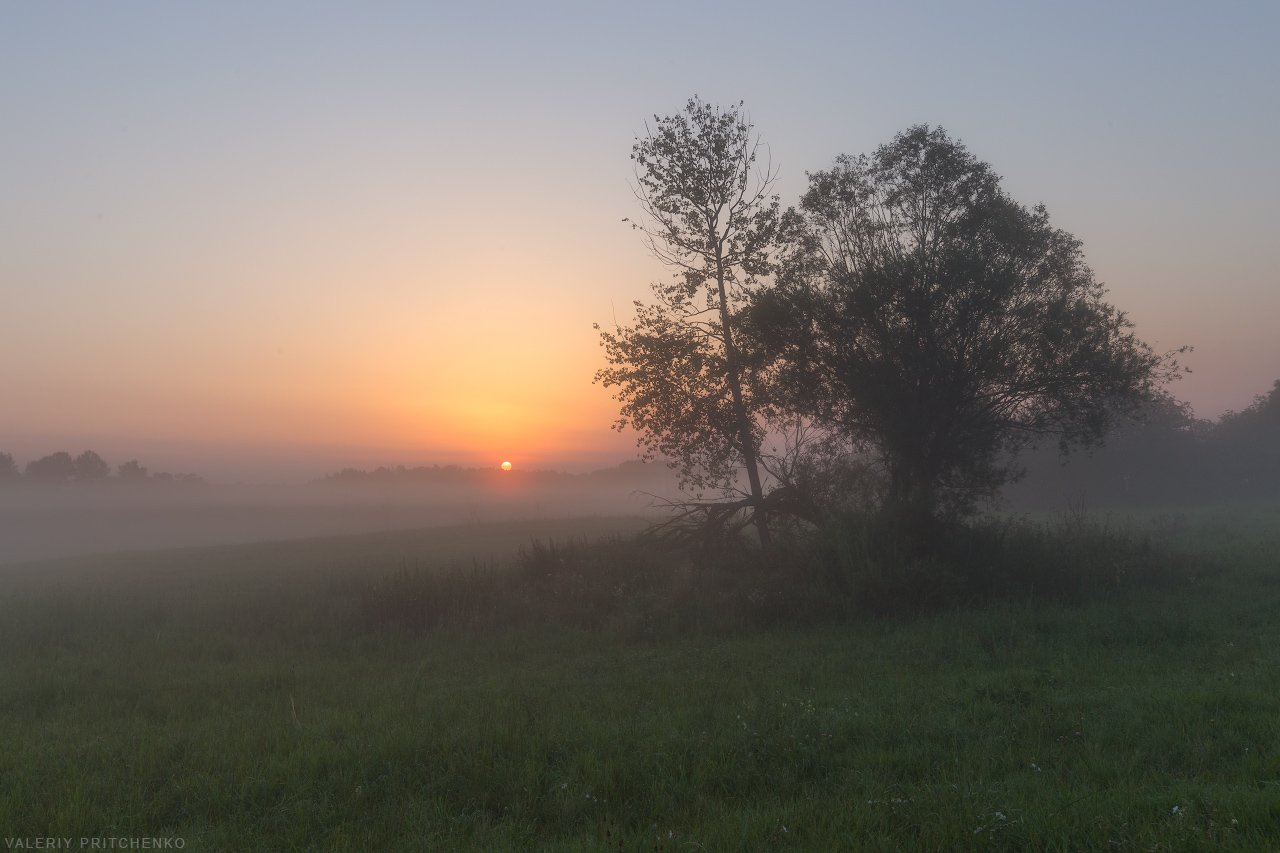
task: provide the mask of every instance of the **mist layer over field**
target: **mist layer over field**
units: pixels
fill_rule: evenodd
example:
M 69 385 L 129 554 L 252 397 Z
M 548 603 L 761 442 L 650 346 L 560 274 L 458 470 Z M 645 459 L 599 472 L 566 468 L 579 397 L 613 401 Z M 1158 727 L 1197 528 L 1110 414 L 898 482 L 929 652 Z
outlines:
M 0 563 L 97 553 L 228 544 L 445 526 L 457 524 L 587 516 L 652 516 L 654 496 L 676 492 L 673 475 L 664 465 L 629 464 L 584 475 L 449 468 L 383 469 L 373 472 L 345 471 L 314 484 L 288 486 L 212 485 L 195 481 L 125 483 L 112 481 L 50 485 L 16 484 L 0 488 Z

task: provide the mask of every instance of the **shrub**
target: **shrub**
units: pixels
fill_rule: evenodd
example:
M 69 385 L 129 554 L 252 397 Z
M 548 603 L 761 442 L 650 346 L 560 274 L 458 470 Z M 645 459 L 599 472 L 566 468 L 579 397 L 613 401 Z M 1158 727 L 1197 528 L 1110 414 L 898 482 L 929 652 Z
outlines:
M 930 522 L 927 529 L 882 515 L 852 514 L 832 520 L 807 536 L 796 536 L 766 557 L 743 546 L 726 545 L 714 551 L 675 548 L 642 539 L 532 543 L 507 566 L 493 564 L 443 571 L 409 567 L 359 589 L 363 617 L 367 627 L 427 631 L 440 627 L 487 629 L 533 623 L 621 633 L 640 638 L 673 633 L 719 633 L 919 612 L 953 606 L 973 606 L 1010 595 L 1078 601 L 1133 586 L 1176 582 L 1203 571 L 1194 557 L 1169 545 L 1167 530 L 1139 530 L 1131 525 L 1071 516 L 1040 524 L 1024 519 L 989 518 L 965 524 Z

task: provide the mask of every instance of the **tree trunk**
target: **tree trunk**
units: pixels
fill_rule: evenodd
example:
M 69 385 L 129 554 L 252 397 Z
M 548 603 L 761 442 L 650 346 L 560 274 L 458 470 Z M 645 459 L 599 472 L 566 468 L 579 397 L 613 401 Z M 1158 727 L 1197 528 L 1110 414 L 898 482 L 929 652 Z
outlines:
M 716 247 L 717 279 L 721 319 L 725 350 L 727 377 L 738 422 L 740 447 L 747 471 L 753 506 L 753 519 L 758 532 L 761 547 L 764 552 L 770 550 L 771 540 L 766 512 L 763 506 L 764 499 L 751 426 L 743 399 L 739 367 L 730 324 L 722 256 L 718 240 Z

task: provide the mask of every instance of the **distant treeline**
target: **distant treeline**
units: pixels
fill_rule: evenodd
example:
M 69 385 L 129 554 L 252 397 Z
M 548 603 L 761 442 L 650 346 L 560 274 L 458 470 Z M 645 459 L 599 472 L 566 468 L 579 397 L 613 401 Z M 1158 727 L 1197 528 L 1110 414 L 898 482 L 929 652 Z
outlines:
M 353 468 L 346 468 L 321 478 L 317 483 L 336 486 L 359 485 L 396 485 L 521 483 L 530 485 L 577 484 L 605 484 L 623 483 L 637 485 L 639 481 L 669 481 L 674 477 L 664 464 L 649 464 L 633 459 L 611 468 L 598 470 L 585 474 L 572 474 L 551 470 L 532 470 L 468 467 L 449 465 L 380 467 L 370 471 Z
M 1260 395 L 1243 411 L 1226 413 L 1216 422 L 1195 418 L 1190 405 L 1165 396 L 1149 407 L 1144 420 L 1127 424 L 1091 452 L 1079 452 L 1064 461 L 1053 447 L 1044 447 L 1024 457 L 1028 476 L 1005 492 L 1013 504 L 1047 505 L 1060 503 L 1063 498 L 1081 500 L 1093 507 L 1146 505 L 1150 506 L 1260 499 L 1280 499 L 1280 379 L 1268 394 Z
M 546 470 L 534 471 L 504 471 L 497 467 L 491 468 L 465 467 L 454 465 L 437 465 L 409 467 L 402 465 L 391 467 L 383 466 L 370 471 L 349 467 L 325 476 L 318 482 L 330 485 L 371 485 L 425 483 L 448 483 L 473 482 L 501 478 L 526 480 L 530 479 L 543 480 L 564 478 L 570 475 L 559 472 Z
M 91 449 L 76 456 L 62 450 L 29 462 L 20 470 L 11 454 L 0 452 L 0 483 L 12 484 L 19 483 L 54 485 L 101 483 L 155 483 L 204 484 L 204 479 L 195 474 L 159 472 L 151 473 L 135 459 L 119 464 L 114 474 L 109 463 Z

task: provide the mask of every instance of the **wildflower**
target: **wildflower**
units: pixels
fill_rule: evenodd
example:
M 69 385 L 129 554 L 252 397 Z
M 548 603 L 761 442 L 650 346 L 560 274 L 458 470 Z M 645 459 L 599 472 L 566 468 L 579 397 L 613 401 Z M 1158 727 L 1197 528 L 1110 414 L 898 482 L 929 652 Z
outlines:
M 1172 814 L 1176 815 L 1180 812 L 1178 811 L 1180 810 L 1178 806 L 1174 806 L 1172 810 Z

